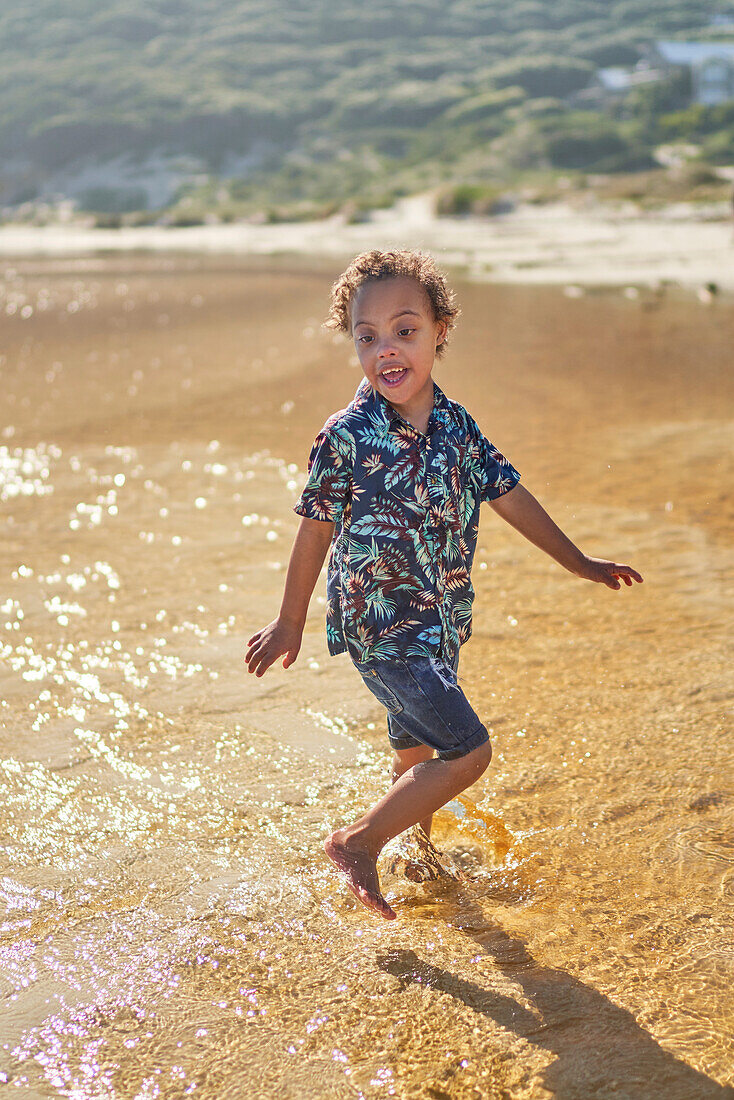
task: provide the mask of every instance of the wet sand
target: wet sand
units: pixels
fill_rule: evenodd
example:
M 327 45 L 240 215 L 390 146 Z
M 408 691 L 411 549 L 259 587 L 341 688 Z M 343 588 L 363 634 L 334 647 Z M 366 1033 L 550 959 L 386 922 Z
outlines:
M 560 289 L 454 282 L 464 312 L 436 381 L 466 406 L 560 525 L 585 551 L 635 565 L 646 583 L 616 593 L 570 576 L 486 509 L 476 557 L 474 635 L 462 651 L 460 675 L 467 694 L 492 731 L 495 759 L 480 783 L 436 817 L 436 843 L 464 881 L 413 883 L 382 861 L 383 888 L 399 919 L 381 922 L 359 905 L 321 852 L 321 838 L 381 796 L 390 780 L 384 717 L 345 657 L 328 657 L 324 633 L 325 576 L 317 585 L 298 662 L 255 680 L 242 663 L 248 637 L 277 614 L 310 443 L 328 414 L 349 402 L 361 377 L 350 346 L 320 331 L 335 266 L 295 259 L 131 255 L 4 261 L 0 481 L 4 527 L 1 776 L 4 808 L 2 888 L 6 907 L 0 944 L 4 1002 L 0 1073 L 10 1095 L 94 1097 L 314 1097 L 690 1098 L 734 1096 L 731 911 L 734 904 L 731 741 L 732 487 L 732 302 L 724 296 L 707 306 L 673 289 L 629 300 L 612 291 L 567 298 Z

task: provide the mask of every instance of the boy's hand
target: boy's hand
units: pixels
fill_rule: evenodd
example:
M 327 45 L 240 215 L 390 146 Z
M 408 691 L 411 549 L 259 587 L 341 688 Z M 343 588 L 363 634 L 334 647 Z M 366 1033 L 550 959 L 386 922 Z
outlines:
M 590 557 L 583 555 L 579 566 L 573 569 L 574 574 L 582 578 L 605 584 L 612 589 L 621 589 L 621 584 L 617 578 L 621 577 L 627 586 L 632 586 L 632 579 L 642 584 L 643 579 L 639 573 L 628 565 L 614 563 L 610 561 Z
M 278 618 L 252 636 L 248 641 L 249 648 L 245 658 L 250 673 L 254 672 L 259 678 L 284 653 L 283 667 L 288 669 L 295 661 L 301 646 L 302 629 Z
M 282 603 L 278 617 L 251 637 L 248 642 L 249 647 L 245 659 L 250 673 L 255 672 L 259 678 L 280 656 L 285 655 L 282 666 L 287 669 L 294 663 L 299 652 L 310 599 L 321 569 L 334 532 L 335 523 L 302 517 L 291 552 Z
M 643 579 L 639 573 L 630 566 L 590 557 L 581 552 L 554 522 L 532 494 L 520 483 L 490 503 L 495 511 L 529 540 L 552 557 L 574 575 L 604 584 L 613 589 L 620 589 L 621 585 L 617 577 L 622 577 L 627 586 L 632 586 L 632 578 L 641 583 Z

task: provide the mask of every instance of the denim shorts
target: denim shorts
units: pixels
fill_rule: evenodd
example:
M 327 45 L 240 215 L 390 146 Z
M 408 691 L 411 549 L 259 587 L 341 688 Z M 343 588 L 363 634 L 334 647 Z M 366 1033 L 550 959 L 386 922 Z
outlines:
M 433 657 L 394 658 L 366 664 L 352 660 L 370 691 L 387 709 L 388 739 L 394 750 L 401 750 L 424 745 L 435 750 L 439 758 L 449 760 L 464 756 L 489 740 L 488 732 L 471 706 L 458 683 L 458 665 L 459 649 L 452 663 Z

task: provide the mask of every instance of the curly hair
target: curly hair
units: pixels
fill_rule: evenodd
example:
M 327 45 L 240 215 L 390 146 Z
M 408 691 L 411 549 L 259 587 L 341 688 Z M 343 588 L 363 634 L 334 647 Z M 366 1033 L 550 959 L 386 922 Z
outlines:
M 422 287 L 429 301 L 434 320 L 445 323 L 447 327 L 446 336 L 436 349 L 438 359 L 445 354 L 448 335 L 461 311 L 454 303 L 454 295 L 447 285 L 445 277 L 429 254 L 419 250 L 402 249 L 389 251 L 371 250 L 357 255 L 331 287 L 330 310 L 324 328 L 351 336 L 351 321 L 350 310 L 355 293 L 365 282 L 404 276 L 412 278 Z

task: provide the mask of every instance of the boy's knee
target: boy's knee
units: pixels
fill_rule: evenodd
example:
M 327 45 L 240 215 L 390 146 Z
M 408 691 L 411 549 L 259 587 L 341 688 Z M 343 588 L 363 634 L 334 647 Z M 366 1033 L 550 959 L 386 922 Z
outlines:
M 477 778 L 486 771 L 491 761 L 492 755 L 492 749 L 491 742 L 487 740 L 465 755 L 456 759 L 455 763 L 471 777 L 472 781 Z
M 476 758 L 477 765 L 483 773 L 490 764 L 492 757 L 492 743 L 488 740 L 479 746 L 469 755 Z

